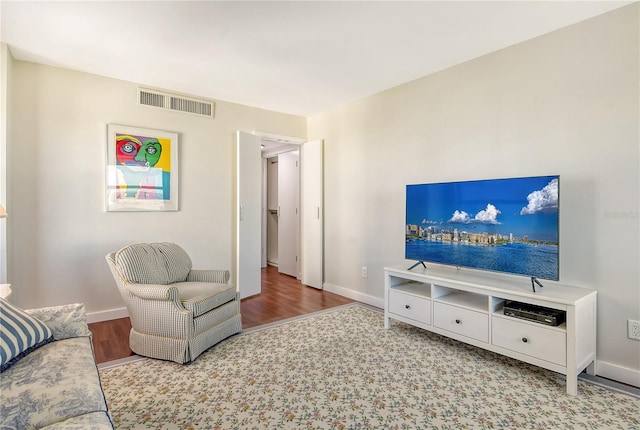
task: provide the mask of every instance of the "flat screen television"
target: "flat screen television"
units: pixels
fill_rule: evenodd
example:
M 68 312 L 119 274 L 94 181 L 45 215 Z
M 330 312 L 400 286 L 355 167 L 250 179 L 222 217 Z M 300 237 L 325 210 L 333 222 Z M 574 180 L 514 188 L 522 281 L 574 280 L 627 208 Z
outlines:
M 406 208 L 405 259 L 426 262 L 507 273 L 531 277 L 532 283 L 538 279 L 559 280 L 559 176 L 546 176 L 406 185 Z

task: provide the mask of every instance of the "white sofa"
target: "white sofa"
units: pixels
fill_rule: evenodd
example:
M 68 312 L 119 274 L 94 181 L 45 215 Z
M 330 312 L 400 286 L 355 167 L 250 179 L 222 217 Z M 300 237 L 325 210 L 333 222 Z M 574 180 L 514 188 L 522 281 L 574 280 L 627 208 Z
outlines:
M 53 331 L 53 340 L 31 351 L 14 363 L 0 374 L 0 429 L 20 429 L 35 428 L 58 429 L 114 429 L 102 388 L 94 356 L 91 335 L 86 322 L 84 304 L 72 304 L 61 306 L 24 311 L 42 322 Z M 3 306 L 3 318 L 9 318 L 5 302 Z

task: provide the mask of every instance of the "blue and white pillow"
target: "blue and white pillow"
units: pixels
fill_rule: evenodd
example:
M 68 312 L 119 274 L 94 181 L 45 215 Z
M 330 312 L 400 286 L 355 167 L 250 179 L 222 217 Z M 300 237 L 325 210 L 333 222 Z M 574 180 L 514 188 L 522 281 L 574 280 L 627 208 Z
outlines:
M 43 345 L 53 340 L 53 334 L 50 328 L 44 323 L 20 309 L 0 298 L 0 355 L 1 361 L 0 372 L 3 372 L 16 362 L 31 352 Z

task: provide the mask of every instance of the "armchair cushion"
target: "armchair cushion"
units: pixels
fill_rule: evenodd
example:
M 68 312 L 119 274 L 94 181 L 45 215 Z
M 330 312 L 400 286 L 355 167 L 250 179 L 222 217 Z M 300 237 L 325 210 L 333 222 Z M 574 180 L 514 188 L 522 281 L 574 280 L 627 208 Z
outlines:
M 31 352 L 53 340 L 53 334 L 50 328 L 45 324 L 25 311 L 14 306 L 3 299 L 0 299 L 0 321 L 1 325 L 0 338 L 0 355 L 1 361 L 0 368 L 0 372 L 4 371 L 19 360 Z
M 129 283 L 152 284 L 159 284 L 166 285 L 178 282 L 184 282 L 192 268 L 192 262 L 187 253 L 178 245 L 171 243 L 140 243 L 123 248 L 115 254 L 115 261 L 122 275 Z
M 193 313 L 194 318 L 199 316 L 226 303 L 236 299 L 236 290 L 235 286 L 228 284 L 221 284 L 202 282 L 185 282 L 173 284 L 178 290 L 179 294 L 179 298 L 184 308 Z

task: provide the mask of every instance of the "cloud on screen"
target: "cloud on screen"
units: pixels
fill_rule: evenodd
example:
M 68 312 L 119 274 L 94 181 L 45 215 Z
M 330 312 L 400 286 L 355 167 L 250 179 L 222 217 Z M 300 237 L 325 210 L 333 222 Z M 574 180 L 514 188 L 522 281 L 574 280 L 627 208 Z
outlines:
M 528 215 L 540 212 L 552 212 L 558 210 L 558 179 L 553 179 L 541 190 L 537 190 L 530 193 L 527 197 L 528 205 L 522 208 L 520 214 L 523 215 Z
M 450 223 L 463 223 L 468 224 L 472 223 L 493 224 L 500 224 L 496 217 L 502 212 L 493 205 L 489 203 L 485 209 L 478 212 L 473 218 L 466 212 L 457 210 L 453 213 L 452 218 L 447 221 Z

